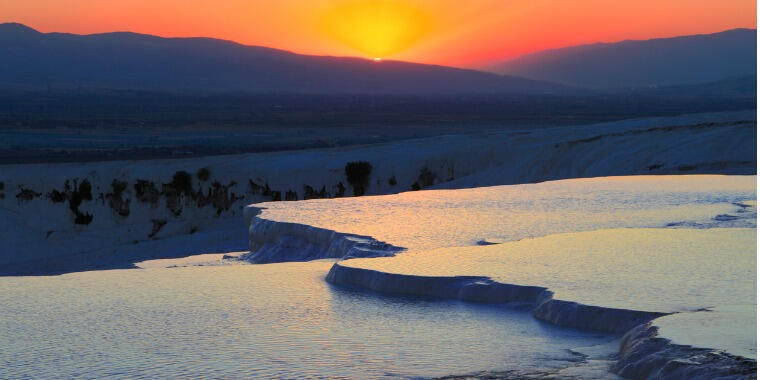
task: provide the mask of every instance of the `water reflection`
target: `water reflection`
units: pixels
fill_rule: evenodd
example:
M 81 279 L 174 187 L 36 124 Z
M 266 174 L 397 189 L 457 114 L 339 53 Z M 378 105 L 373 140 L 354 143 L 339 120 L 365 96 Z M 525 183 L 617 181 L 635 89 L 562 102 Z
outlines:
M 298 263 L 87 272 L 54 277 L 0 278 L 0 332 L 0 378 L 26 377 L 93 378 L 186 377 L 269 378 L 318 377 L 374 378 L 408 376 L 436 376 L 485 370 L 551 368 L 573 365 L 579 359 L 567 349 L 607 342 L 610 337 L 557 328 L 538 322 L 523 310 L 423 299 L 381 296 L 328 286 L 323 279 L 331 262 Z

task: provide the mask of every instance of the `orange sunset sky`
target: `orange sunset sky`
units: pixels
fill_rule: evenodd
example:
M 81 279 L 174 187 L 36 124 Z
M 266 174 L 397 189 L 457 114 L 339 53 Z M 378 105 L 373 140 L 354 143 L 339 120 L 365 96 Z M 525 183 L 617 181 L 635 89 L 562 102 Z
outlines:
M 274 47 L 307 54 L 377 57 L 447 65 L 473 67 L 539 50 L 588 43 L 650 38 L 714 32 L 735 28 L 756 28 L 756 1 L 750 0 L 307 0 L 0 0 L 0 22 L 20 22 L 43 32 L 66 32 L 84 34 L 117 31 L 130 31 L 167 36 L 205 36 L 231 40 L 245 44 Z

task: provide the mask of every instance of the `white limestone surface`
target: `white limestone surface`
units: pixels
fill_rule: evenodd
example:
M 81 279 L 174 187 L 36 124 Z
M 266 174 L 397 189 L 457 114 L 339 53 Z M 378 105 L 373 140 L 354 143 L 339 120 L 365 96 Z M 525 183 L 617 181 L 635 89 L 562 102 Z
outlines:
M 712 229 L 615 229 L 553 235 L 488 246 L 456 247 L 407 253 L 388 258 L 344 260 L 340 265 L 389 273 L 437 277 L 470 276 L 487 276 L 500 283 L 545 287 L 554 293 L 554 299 L 601 307 L 678 314 L 662 318 L 660 336 L 673 339 L 676 343 L 708 348 L 717 348 L 746 357 L 754 357 L 755 346 L 756 272 L 756 230 L 743 228 L 716 228 Z
M 370 195 L 397 193 L 417 188 L 457 188 L 535 182 L 568 178 L 647 174 L 756 174 L 756 114 L 752 111 L 685 115 L 674 117 L 634 119 L 599 124 L 546 128 L 528 126 L 524 129 L 431 137 L 370 145 L 176 159 L 0 165 L 0 275 L 49 274 L 109 267 L 125 268 L 138 261 L 204 253 L 238 251 L 245 248 L 245 228 L 238 224 L 241 206 L 262 201 L 354 196 L 354 186 L 348 182 L 345 171 L 348 162 L 365 161 L 373 166 L 363 190 Z M 472 224 L 477 221 L 467 217 L 461 222 Z M 493 207 L 505 207 L 502 198 Z M 445 214 L 454 217 L 468 216 L 461 213 Z M 451 207 L 463 205 L 455 200 Z
M 745 302 L 729 305 L 724 302 L 715 306 L 698 312 L 674 314 L 657 319 L 652 323 L 659 329 L 659 335 L 667 338 L 676 344 L 688 345 L 694 347 L 723 350 L 746 358 L 757 359 L 756 325 L 757 311 L 756 304 L 747 302 L 751 295 L 745 295 Z
M 385 258 L 347 260 L 340 265 L 371 269 L 385 272 L 426 276 L 485 276 L 502 283 L 547 287 L 554 292 L 554 298 L 605 307 L 664 312 L 682 312 L 724 305 L 755 303 L 755 229 L 738 228 L 686 229 L 623 228 L 617 229 L 558 234 L 488 246 L 453 247 L 426 251 L 416 251 Z
M 537 303 L 536 317 L 561 325 L 621 332 L 665 313 L 678 313 L 653 321 L 662 336 L 680 344 L 715 349 L 750 358 L 754 357 L 756 252 L 756 176 L 699 175 L 695 176 L 643 176 L 592 178 L 470 189 L 414 192 L 395 195 L 285 203 L 267 203 L 248 206 L 253 256 L 260 247 L 271 257 L 282 255 L 282 261 L 301 259 L 289 256 L 293 246 L 313 245 L 311 258 L 319 256 L 320 248 L 335 246 L 329 241 L 322 242 L 310 230 L 336 231 L 341 234 L 319 233 L 326 241 L 345 233 L 363 235 L 407 250 L 389 253 L 389 257 L 344 260 L 337 263 L 328 276 L 328 281 L 366 287 L 374 290 L 490 302 L 517 300 Z M 325 257 L 340 257 L 336 251 L 324 249 Z M 267 234 L 254 226 L 264 222 Z
M 292 223 L 315 228 L 366 236 L 413 251 L 477 244 L 485 240 L 501 242 L 560 233 L 627 227 L 670 227 L 674 228 L 755 227 L 756 208 L 744 202 L 756 199 L 756 176 L 684 175 L 679 176 L 644 176 L 606 177 L 552 181 L 540 183 L 453 190 L 438 190 L 402 193 L 393 195 L 289 202 L 270 202 L 251 205 L 246 212 L 248 218 L 283 223 L 281 236 L 297 234 Z M 270 240 L 275 231 L 267 230 L 267 234 L 251 234 L 251 244 L 259 239 Z M 304 229 L 303 234 L 315 235 Z

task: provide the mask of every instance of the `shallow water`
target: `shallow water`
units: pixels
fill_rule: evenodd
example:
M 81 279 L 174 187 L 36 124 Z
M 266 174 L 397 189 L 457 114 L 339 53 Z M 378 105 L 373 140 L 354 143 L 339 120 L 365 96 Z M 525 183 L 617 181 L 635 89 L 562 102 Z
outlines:
M 564 329 L 536 321 L 526 309 L 393 297 L 332 287 L 323 280 L 332 263 L 320 262 L 256 265 L 231 265 L 85 272 L 53 277 L 0 277 L 0 378 L 295 378 L 370 378 L 429 377 L 485 371 L 548 371 L 564 367 L 578 368 L 582 357 L 570 349 L 609 343 L 610 336 Z M 694 177 L 648 177 L 563 181 L 540 184 L 463 190 L 407 193 L 396 196 L 266 204 L 265 216 L 369 235 L 415 250 L 474 244 L 480 240 L 514 240 L 533 236 L 616 227 L 691 227 L 736 226 L 755 227 L 755 210 L 739 213 L 737 202 L 755 199 L 755 177 L 698 176 Z M 607 344 L 602 351 L 612 353 L 617 347 Z M 714 218 L 726 214 L 737 218 Z
M 365 268 L 383 272 L 438 277 L 463 276 L 487 276 L 498 282 L 546 287 L 553 291 L 555 298 L 597 306 L 669 313 L 690 311 L 724 305 L 747 304 L 753 310 L 756 298 L 756 229 L 744 228 L 683 229 L 655 228 L 624 228 L 574 233 L 557 234 L 494 245 L 459 247 L 404 253 L 391 257 L 354 259 L 341 262 L 343 266 Z
M 266 208 L 260 216 L 270 220 L 300 223 L 343 232 L 366 235 L 411 250 L 423 250 L 476 244 L 483 240 L 500 242 L 567 232 L 576 232 L 610 228 L 653 227 L 701 228 L 718 227 L 756 227 L 756 210 L 743 208 L 735 203 L 756 200 L 756 176 L 685 175 L 681 176 L 635 176 L 576 179 L 530 184 L 486 187 L 469 189 L 410 192 L 392 195 L 293 202 L 270 202 L 257 205 Z M 728 220 L 714 219 L 722 215 L 732 215 Z
M 554 294 L 554 298 L 602 307 L 678 314 L 654 320 L 660 335 L 681 344 L 720 350 L 750 358 L 756 357 L 756 269 L 756 229 L 744 228 L 672 229 L 668 228 L 650 229 L 621 229 L 559 234 L 495 245 L 460 247 L 405 253 L 393 257 L 356 259 L 341 262 L 342 266 L 363 268 L 389 273 L 442 277 L 459 276 L 486 276 L 503 283 L 548 287 Z
M 681 316 L 663 319 L 661 335 L 683 344 L 723 349 L 735 354 L 755 357 L 756 301 L 756 176 L 687 175 L 683 176 L 639 176 L 575 179 L 541 183 L 468 189 L 414 192 L 384 196 L 261 204 L 263 218 L 276 221 L 293 222 L 364 235 L 410 249 L 393 257 L 347 260 L 342 265 L 400 274 L 431 276 L 473 275 L 490 277 L 504 283 L 549 287 L 558 299 L 604 307 L 663 312 L 685 312 Z M 695 309 L 714 311 L 694 313 Z M 287 236 L 281 244 L 288 247 Z M 483 246 L 487 243 L 506 243 Z
M 524 310 L 434 300 L 388 297 L 329 286 L 323 279 L 332 262 L 312 262 L 259 265 L 242 265 L 86 272 L 53 277 L 0 277 L 0 378 L 145 378 L 168 377 L 241 378 L 292 378 L 296 377 L 363 378 L 434 376 L 486 370 L 520 370 L 576 366 L 580 357 L 567 349 L 609 342 L 609 336 L 562 329 L 536 321 Z

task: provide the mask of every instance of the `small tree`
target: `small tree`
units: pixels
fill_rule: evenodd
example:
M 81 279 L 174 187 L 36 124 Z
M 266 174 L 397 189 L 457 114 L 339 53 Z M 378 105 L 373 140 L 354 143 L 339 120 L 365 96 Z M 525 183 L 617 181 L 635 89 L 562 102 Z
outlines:
M 347 180 L 352 186 L 354 191 L 354 196 L 361 196 L 365 194 L 369 184 L 369 179 L 372 169 L 371 163 L 364 161 L 358 161 L 356 162 L 348 162 L 345 167 L 345 172 Z
M 183 194 L 189 197 L 193 195 L 192 176 L 188 172 L 184 171 L 177 171 L 173 176 L 170 184 L 175 190 L 179 194 Z
M 204 182 L 208 180 L 210 176 L 210 170 L 207 168 L 202 168 L 196 173 L 197 177 L 200 181 L 204 181 Z

